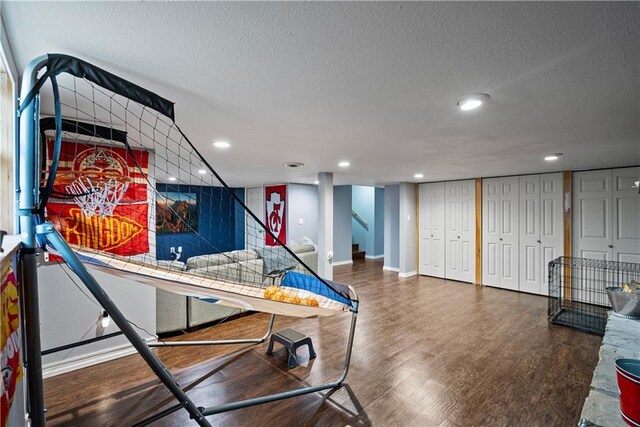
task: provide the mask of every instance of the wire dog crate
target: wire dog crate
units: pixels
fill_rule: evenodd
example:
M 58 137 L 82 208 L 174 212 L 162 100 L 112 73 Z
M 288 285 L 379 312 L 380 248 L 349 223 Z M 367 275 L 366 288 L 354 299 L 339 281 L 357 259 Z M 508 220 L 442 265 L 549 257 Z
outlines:
M 548 314 L 550 323 L 567 326 L 586 332 L 604 335 L 608 312 L 611 307 L 605 288 L 614 286 L 620 287 L 634 280 L 640 282 L 640 264 L 571 257 L 559 257 L 549 263 L 549 297 Z

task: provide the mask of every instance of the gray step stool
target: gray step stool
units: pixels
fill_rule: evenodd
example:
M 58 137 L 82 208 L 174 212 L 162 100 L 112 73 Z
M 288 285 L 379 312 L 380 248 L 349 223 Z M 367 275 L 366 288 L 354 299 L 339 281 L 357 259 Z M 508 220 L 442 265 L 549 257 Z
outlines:
M 311 338 L 293 329 L 288 328 L 275 333 L 271 336 L 269 345 L 266 354 L 271 356 L 273 353 L 273 346 L 274 342 L 278 342 L 287 348 L 289 356 L 288 359 L 288 368 L 293 368 L 298 364 L 296 351 L 300 347 L 306 345 L 308 346 L 309 354 L 309 358 L 312 359 L 316 357 Z

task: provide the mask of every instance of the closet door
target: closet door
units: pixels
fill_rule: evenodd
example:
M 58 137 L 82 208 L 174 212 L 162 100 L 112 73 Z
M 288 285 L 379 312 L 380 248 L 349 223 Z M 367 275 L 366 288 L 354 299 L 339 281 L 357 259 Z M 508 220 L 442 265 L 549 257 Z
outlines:
M 574 173 L 574 228 L 573 232 L 574 238 L 574 256 L 578 257 L 605 260 L 611 260 L 613 255 L 611 206 L 612 198 L 612 170 L 597 170 L 593 171 L 579 172 Z
M 483 269 L 482 267 L 483 284 L 497 287 L 500 283 L 499 278 L 500 264 L 499 260 L 500 214 L 499 208 L 500 200 L 499 192 L 500 178 L 482 179 L 483 196 L 482 194 L 482 245 L 483 243 L 482 255 Z
M 431 236 L 432 242 L 431 275 L 436 277 L 445 278 L 445 193 L 444 182 L 430 184 L 430 191 L 432 195 L 432 221 Z
M 612 214 L 613 223 L 612 232 L 612 244 L 613 248 L 612 259 L 616 261 L 636 263 L 640 263 L 640 195 L 637 188 L 633 188 L 635 182 L 640 180 L 640 168 L 622 168 L 612 170 L 613 183 Z
M 541 245 L 540 249 L 541 259 L 541 271 L 542 285 L 539 293 L 543 295 L 548 295 L 548 265 L 550 261 L 564 254 L 563 206 L 564 202 L 562 173 L 540 174 L 540 205 L 541 209 L 540 218 L 540 235 Z
M 519 252 L 519 219 L 518 215 L 519 209 L 519 177 L 507 177 L 505 178 L 495 178 L 483 180 L 483 284 L 507 289 L 518 290 Z
M 460 268 L 460 246 L 459 241 L 461 221 L 459 188 L 456 182 L 445 182 L 445 243 L 446 247 L 445 258 L 446 267 L 445 272 L 445 277 L 449 279 L 458 280 L 461 275 Z
M 431 250 L 431 220 L 432 196 L 428 189 L 428 184 L 420 184 L 418 188 L 419 194 L 419 266 L 418 271 L 420 275 L 428 275 L 429 273 Z
M 446 271 L 446 278 L 460 281 L 471 282 L 475 281 L 475 183 L 472 179 L 465 181 L 454 181 L 445 183 L 445 221 L 446 231 L 445 235 L 446 245 L 445 259 Z
M 458 181 L 460 192 L 460 211 L 461 219 L 459 239 L 460 243 L 460 275 L 458 280 L 471 283 L 475 283 L 475 261 L 476 257 L 475 220 L 475 180 Z
M 519 248 L 519 255 L 520 259 L 519 266 L 520 275 L 519 288 L 520 291 L 532 293 L 540 293 L 542 284 L 541 253 L 541 232 L 540 227 L 541 219 L 540 196 L 540 175 L 519 176 L 520 197 L 519 204 L 520 225 Z
M 519 206 L 519 181 L 518 177 L 507 177 L 505 178 L 500 178 L 500 235 L 499 239 L 500 245 L 500 253 L 499 253 L 501 268 L 499 273 L 500 287 L 507 289 L 515 290 L 519 290 L 519 260 L 518 256 L 519 234 L 519 217 L 518 212 Z
M 445 277 L 444 264 L 444 254 L 445 250 L 444 233 L 444 213 L 445 209 L 444 202 L 444 182 L 436 183 L 420 184 L 419 188 L 420 214 L 420 241 L 419 254 L 420 260 L 419 273 L 423 275 L 428 275 L 438 277 Z

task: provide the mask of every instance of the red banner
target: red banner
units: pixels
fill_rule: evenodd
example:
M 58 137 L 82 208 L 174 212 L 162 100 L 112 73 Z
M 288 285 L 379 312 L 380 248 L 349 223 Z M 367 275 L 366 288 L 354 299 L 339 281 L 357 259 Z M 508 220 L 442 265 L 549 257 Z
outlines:
M 265 186 L 265 223 L 269 229 L 282 243 L 286 244 L 286 232 L 287 228 L 286 213 L 286 205 L 287 185 L 278 185 L 276 186 Z M 278 246 L 277 242 L 268 232 L 264 243 L 268 246 Z
M 6 427 L 9 413 L 14 400 L 15 388 L 22 376 L 22 369 L 20 359 L 20 342 L 18 334 L 19 323 L 18 296 L 17 286 L 14 274 L 8 263 L 0 273 L 0 280 L 1 284 L 0 293 L 1 297 L 0 332 L 1 365 L 2 379 L 0 387 L 1 391 L 0 404 L 0 423 L 2 427 Z
M 145 151 L 71 141 L 62 141 L 61 151 L 58 169 L 54 183 L 52 200 L 47 204 L 47 219 L 51 221 L 69 243 L 124 256 L 134 255 L 149 252 L 148 228 L 148 210 L 147 179 L 149 154 Z M 90 179 L 92 183 L 99 185 L 111 179 L 129 183 L 126 192 L 110 216 L 95 215 L 90 218 L 84 215 L 78 205 L 71 199 L 55 199 L 56 193 L 69 194 L 68 186 L 80 177 Z M 47 143 L 47 169 L 51 168 L 53 151 L 53 141 L 49 139 Z
M 147 224 L 148 207 L 146 203 L 137 204 L 119 205 L 115 208 L 113 215 L 102 218 L 98 215 L 89 218 L 82 214 L 81 209 L 75 205 L 54 203 L 48 203 L 47 208 L 47 217 L 61 233 L 65 240 L 71 244 L 108 252 L 123 256 L 135 255 L 149 252 L 149 248 Z
M 98 182 L 111 178 L 128 181 L 129 185 L 121 203 L 147 201 L 147 185 L 146 176 L 148 172 L 148 152 L 146 151 L 107 146 L 69 141 L 62 141 L 60 157 L 53 190 L 59 193 L 68 193 L 66 186 L 81 175 Z M 47 170 L 52 166 L 53 140 L 47 139 Z

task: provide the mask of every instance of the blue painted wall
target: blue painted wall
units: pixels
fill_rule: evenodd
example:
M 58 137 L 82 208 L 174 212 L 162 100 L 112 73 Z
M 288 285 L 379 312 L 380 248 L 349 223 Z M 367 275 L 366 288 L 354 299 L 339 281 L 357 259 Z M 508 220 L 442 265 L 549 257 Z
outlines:
M 352 260 L 352 253 L 351 249 L 352 239 L 351 217 L 352 195 L 352 191 L 351 186 L 335 186 L 333 189 L 333 216 L 334 214 L 333 223 L 334 228 L 333 241 L 334 263 L 343 262 Z
M 375 212 L 375 219 L 374 232 L 375 236 L 374 251 L 372 255 L 379 256 L 384 254 L 384 189 L 376 187 L 375 190 L 375 204 L 374 208 Z
M 386 267 L 398 269 L 400 265 L 399 260 L 399 215 L 400 189 L 400 185 L 386 185 L 384 191 L 384 248 L 384 264 Z
M 196 193 L 198 198 L 198 233 L 156 234 L 156 256 L 158 260 L 171 260 L 170 247 L 183 246 L 181 261 L 186 261 L 189 257 L 206 254 L 229 251 L 244 248 L 244 210 L 225 189 L 217 187 L 205 187 L 189 185 L 171 184 L 157 184 L 157 190 L 163 192 L 175 192 Z M 234 188 L 233 190 L 244 202 L 244 188 Z

